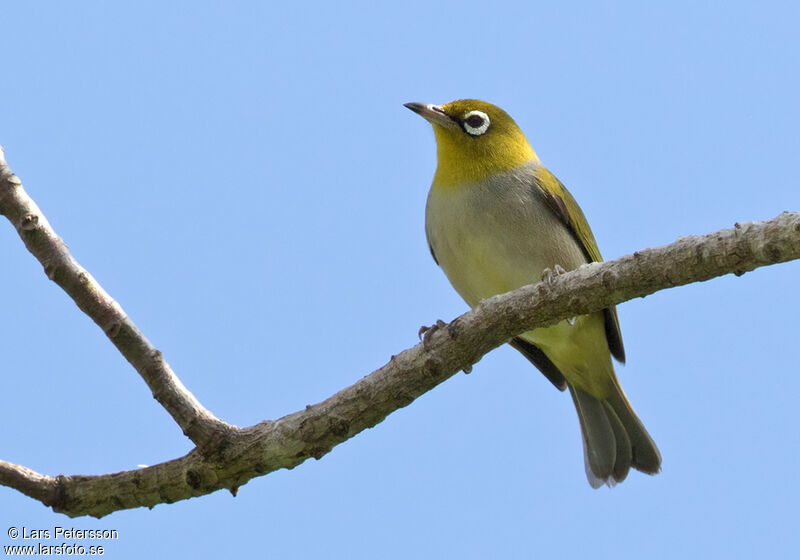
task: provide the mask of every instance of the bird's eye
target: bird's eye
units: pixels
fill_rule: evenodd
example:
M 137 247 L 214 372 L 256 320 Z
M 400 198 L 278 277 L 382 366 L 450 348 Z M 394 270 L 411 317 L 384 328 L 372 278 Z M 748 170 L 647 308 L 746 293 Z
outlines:
M 464 129 L 467 133 L 473 136 L 479 136 L 485 133 L 488 129 L 490 124 L 490 120 L 487 114 L 480 111 L 474 110 L 465 115 L 462 122 Z

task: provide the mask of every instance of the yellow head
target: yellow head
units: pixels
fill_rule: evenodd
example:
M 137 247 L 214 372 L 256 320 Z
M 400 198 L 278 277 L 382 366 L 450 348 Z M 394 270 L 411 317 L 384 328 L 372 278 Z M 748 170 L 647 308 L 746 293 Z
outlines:
M 510 170 L 538 158 L 522 132 L 510 116 L 500 108 L 480 100 L 467 99 L 454 101 L 440 106 L 420 103 L 406 103 L 406 107 L 421 115 L 433 125 L 437 146 L 438 164 L 433 185 L 444 187 L 452 187 L 467 183 L 479 182 L 496 173 Z

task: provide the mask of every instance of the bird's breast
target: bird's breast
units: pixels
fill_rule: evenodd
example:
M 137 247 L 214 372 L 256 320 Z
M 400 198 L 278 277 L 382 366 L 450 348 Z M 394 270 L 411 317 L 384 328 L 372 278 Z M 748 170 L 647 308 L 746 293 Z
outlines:
M 494 175 L 483 182 L 439 189 L 435 184 L 430 190 L 426 208 L 426 235 L 436 258 L 452 284 L 469 305 L 474 306 L 482 299 L 539 281 L 544 269 L 560 265 L 567 270 L 573 269 L 586 261 L 579 245 L 568 228 L 546 205 L 534 178 L 540 164 L 532 162 L 512 171 Z

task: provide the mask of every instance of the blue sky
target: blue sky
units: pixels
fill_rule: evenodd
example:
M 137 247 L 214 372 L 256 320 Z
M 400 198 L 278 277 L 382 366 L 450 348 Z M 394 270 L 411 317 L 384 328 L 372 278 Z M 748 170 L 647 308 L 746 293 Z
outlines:
M 0 48 L 5 86 L 0 91 L 0 141 L 14 170 L 73 252 L 163 352 L 187 387 L 219 417 L 241 426 L 272 419 L 328 397 L 416 343 L 419 326 L 453 318 L 467 309 L 429 257 L 423 229 L 424 203 L 436 161 L 430 127 L 401 104 L 479 97 L 500 105 L 515 118 L 546 165 L 570 188 L 585 212 L 606 258 L 800 208 L 800 43 L 796 3 L 613 3 L 393 3 L 298 3 L 297 7 L 264 3 L 46 2 L 4 5 Z M 617 369 L 624 387 L 664 455 L 663 472 L 654 478 L 635 473 L 614 489 L 591 490 L 585 480 L 577 420 L 572 404 L 512 349 L 501 349 L 320 460 L 253 480 L 234 498 L 223 492 L 171 505 L 119 512 L 101 520 L 68 519 L 7 488 L 0 488 L 0 544 L 11 544 L 5 528 L 117 528 L 120 540 L 106 543 L 107 557 L 436 558 L 736 557 L 787 557 L 800 546 L 797 522 L 798 482 L 798 262 L 659 293 L 618 307 L 629 365 Z M 192 447 L 98 328 L 49 280 L 4 219 L 0 227 L 0 356 L 0 457 L 51 475 L 114 472 L 179 457 Z

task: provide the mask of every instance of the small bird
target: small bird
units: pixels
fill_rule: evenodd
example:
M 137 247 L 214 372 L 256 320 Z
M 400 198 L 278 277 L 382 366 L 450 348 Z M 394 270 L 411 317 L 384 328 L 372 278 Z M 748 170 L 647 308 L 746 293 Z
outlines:
M 544 166 L 513 119 L 500 108 L 481 100 L 465 99 L 441 105 L 410 103 L 404 105 L 432 124 L 436 138 L 438 163 L 426 205 L 426 233 L 431 253 L 457 291 L 472 308 L 483 299 L 538 281 L 546 271 L 572 270 L 587 262 L 603 261 L 594 237 L 581 208 L 560 181 Z M 582 435 L 586 474 L 592 488 L 624 481 L 631 467 L 650 475 L 660 471 L 661 458 L 659 450 L 632 408 L 619 383 L 610 356 L 624 364 L 625 356 L 616 309 L 612 307 L 524 333 L 508 342 L 542 372 L 559 390 L 569 389 L 578 414 Z

